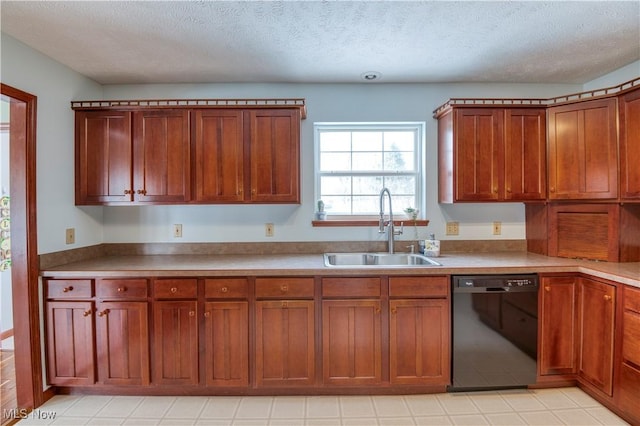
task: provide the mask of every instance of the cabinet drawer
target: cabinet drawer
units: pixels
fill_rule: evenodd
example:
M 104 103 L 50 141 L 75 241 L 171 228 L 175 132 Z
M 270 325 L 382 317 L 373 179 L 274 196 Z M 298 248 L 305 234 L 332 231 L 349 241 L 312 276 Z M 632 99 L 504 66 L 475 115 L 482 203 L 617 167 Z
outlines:
M 381 293 L 380 288 L 380 278 L 376 277 L 341 277 L 337 278 L 322 278 L 322 296 L 327 298 L 334 297 L 379 297 Z
M 446 276 L 440 276 L 436 277 L 390 277 L 389 282 L 389 297 L 414 298 L 446 298 L 449 294 L 450 285 L 449 280 Z
M 625 311 L 623 315 L 623 342 L 622 355 L 624 360 L 632 362 L 637 366 L 640 366 L 640 313 L 629 311 Z
M 52 280 L 47 280 L 46 293 L 46 297 L 50 299 L 66 299 L 89 298 L 93 296 L 93 280 L 88 279 L 86 280 L 61 280 L 56 279 Z
M 99 298 L 108 299 L 139 298 L 146 298 L 148 293 L 147 290 L 147 279 L 104 279 L 98 281 L 96 285 L 96 293 Z
M 248 298 L 248 282 L 246 278 L 239 278 L 235 279 L 225 278 L 220 279 L 205 279 L 205 298 L 210 299 Z
M 197 297 L 197 279 L 163 279 L 154 281 L 154 297 L 157 299 L 188 299 Z
M 632 288 L 628 286 L 624 286 L 624 309 L 634 311 L 640 313 L 640 291 Z
M 256 298 L 313 298 L 314 294 L 314 278 L 256 278 Z
M 640 389 L 640 371 L 628 365 L 623 363 L 620 370 L 619 390 L 619 408 L 629 415 L 635 420 L 640 421 L 640 398 L 638 398 L 638 389 Z

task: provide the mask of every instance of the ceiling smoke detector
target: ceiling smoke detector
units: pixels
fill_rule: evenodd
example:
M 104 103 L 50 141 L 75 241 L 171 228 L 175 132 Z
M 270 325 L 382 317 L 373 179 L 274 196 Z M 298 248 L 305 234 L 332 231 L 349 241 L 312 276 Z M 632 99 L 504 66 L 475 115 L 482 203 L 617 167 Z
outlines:
M 361 74 L 361 79 L 368 82 L 379 80 L 381 79 L 382 75 L 380 72 L 374 71 L 368 71 Z

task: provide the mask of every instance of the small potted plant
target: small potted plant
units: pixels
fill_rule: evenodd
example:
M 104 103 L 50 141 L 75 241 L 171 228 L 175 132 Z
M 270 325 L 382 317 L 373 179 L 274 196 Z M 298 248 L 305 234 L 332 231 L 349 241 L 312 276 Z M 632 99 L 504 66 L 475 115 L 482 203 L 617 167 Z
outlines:
M 409 219 L 413 220 L 415 239 L 418 240 L 419 238 L 418 234 L 417 221 L 418 213 L 419 215 L 419 210 L 412 207 L 408 207 L 403 210 Z
M 316 218 L 318 220 L 325 220 L 326 218 L 325 205 L 324 203 L 321 199 L 317 201 L 317 205 Z

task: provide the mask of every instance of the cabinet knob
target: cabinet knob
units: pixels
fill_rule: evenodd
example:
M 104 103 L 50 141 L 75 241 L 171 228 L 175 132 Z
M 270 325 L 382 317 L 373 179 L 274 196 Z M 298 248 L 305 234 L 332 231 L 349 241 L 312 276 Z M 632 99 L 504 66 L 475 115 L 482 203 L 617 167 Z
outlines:
M 555 187 L 550 187 L 550 189 L 549 189 L 551 193 L 554 193 L 555 191 Z
M 381 309 L 380 307 L 376 307 L 375 312 L 376 314 L 380 314 L 381 313 Z
M 604 295 L 604 300 L 606 301 L 610 301 L 612 300 L 612 296 L 608 295 Z
M 133 194 L 133 190 L 131 190 L 125 189 L 124 192 L 125 195 L 128 195 Z
M 65 293 L 69 292 L 73 290 L 73 286 L 67 286 L 69 287 L 64 287 L 63 290 L 64 294 Z
M 393 308 L 390 310 L 391 314 L 395 314 L 397 313 L 397 309 L 395 308 Z
M 140 190 L 137 190 L 137 194 L 144 195 L 148 194 L 146 193 L 148 192 L 144 189 Z
M 127 288 L 123 286 L 124 287 L 119 287 L 118 286 L 117 291 L 122 293 L 123 292 L 127 291 Z
M 86 317 L 90 315 L 91 315 L 92 311 L 91 309 L 89 310 L 88 310 L 84 312 L 83 311 L 83 316 Z
M 288 286 L 286 285 L 282 285 L 281 288 L 281 290 L 283 293 L 288 291 Z
M 227 293 L 228 291 L 228 287 L 225 286 L 223 287 L 219 290 L 223 293 Z
M 109 313 L 109 309 L 106 309 L 100 312 L 98 312 L 98 316 L 101 317 L 102 317 L 108 314 Z
M 252 189 L 251 192 L 254 196 L 257 192 L 256 189 Z
M 494 187 L 493 190 L 494 193 L 498 193 L 498 188 L 496 187 Z
M 195 311 L 189 311 L 189 315 L 190 317 L 194 317 L 195 315 Z
M 545 286 L 544 289 L 546 292 L 550 292 L 551 291 L 551 287 L 549 286 Z
M 281 307 L 284 308 L 288 308 L 288 303 L 287 301 L 283 301 L 281 304 Z
M 205 318 L 209 318 L 211 315 L 211 313 L 209 312 L 205 312 L 204 315 Z
M 510 188 L 508 188 L 506 189 L 507 193 L 512 193 L 512 189 Z
M 177 287 L 172 287 L 171 289 L 170 287 L 170 292 L 173 293 L 177 293 L 178 290 Z

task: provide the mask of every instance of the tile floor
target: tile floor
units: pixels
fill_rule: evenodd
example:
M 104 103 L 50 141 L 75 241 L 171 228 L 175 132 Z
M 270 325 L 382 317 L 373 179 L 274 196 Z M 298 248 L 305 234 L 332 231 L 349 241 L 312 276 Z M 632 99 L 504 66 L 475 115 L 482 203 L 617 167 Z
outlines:
M 577 388 L 521 390 L 401 396 L 315 396 L 263 397 L 154 397 L 120 396 L 55 396 L 29 417 L 18 422 L 18 426 L 33 425 L 176 425 L 297 425 L 529 425 L 625 425 L 624 421 Z

